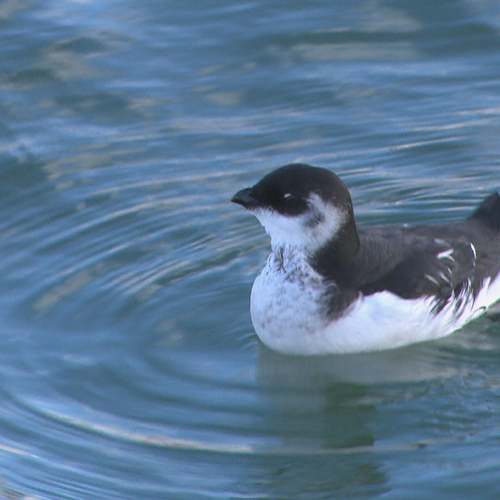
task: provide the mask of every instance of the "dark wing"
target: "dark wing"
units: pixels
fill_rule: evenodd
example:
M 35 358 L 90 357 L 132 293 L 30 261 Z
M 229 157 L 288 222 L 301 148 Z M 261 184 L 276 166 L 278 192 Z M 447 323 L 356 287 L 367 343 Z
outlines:
M 500 272 L 500 194 L 494 193 L 483 201 L 468 219 L 454 223 L 428 226 L 380 226 L 359 230 L 360 248 L 351 263 L 342 268 L 333 268 L 330 273 L 322 273 L 332 284 L 329 307 L 332 314 L 337 314 L 346 307 L 360 294 L 369 295 L 386 290 L 406 299 L 424 296 L 435 298 L 434 312 L 440 311 L 453 297 L 457 311 L 470 297 L 475 298 L 487 280 L 496 278 Z
M 367 295 L 386 290 L 406 299 L 424 296 L 434 297 L 436 301 L 435 311 L 442 309 L 452 297 L 457 297 L 470 293 L 474 281 L 476 256 L 469 240 L 464 236 L 450 231 L 450 225 L 445 228 L 439 226 L 419 227 L 386 226 L 360 232 L 361 245 L 359 253 L 347 271 L 348 279 L 344 281 L 345 285 Z

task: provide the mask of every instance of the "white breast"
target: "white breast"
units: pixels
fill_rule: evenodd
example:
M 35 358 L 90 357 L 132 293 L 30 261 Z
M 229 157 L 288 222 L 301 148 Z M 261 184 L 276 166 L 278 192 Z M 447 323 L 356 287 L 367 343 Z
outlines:
M 251 315 L 255 330 L 262 342 L 269 347 L 282 353 L 306 355 L 336 353 L 351 353 L 394 348 L 412 343 L 439 338 L 448 335 L 479 315 L 500 298 L 500 277 L 492 283 L 487 281 L 475 301 L 470 300 L 457 314 L 454 301 L 437 314 L 432 313 L 434 302 L 431 298 L 403 299 L 389 292 L 380 292 L 366 297 L 362 296 L 347 309 L 341 317 L 330 321 L 325 314 L 325 289 L 322 278 L 303 260 L 286 256 L 282 262 L 271 254 L 265 267 L 254 283 L 251 296 Z
M 264 344 L 281 352 L 293 352 L 297 347 L 300 351 L 305 339 L 315 338 L 316 332 L 321 331 L 326 327 L 328 322 L 324 318 L 323 306 L 325 299 L 325 291 L 322 278 L 303 261 L 292 261 L 287 258 L 284 267 L 281 260 L 277 259 L 271 254 L 265 267 L 255 281 L 252 288 L 250 309 L 252 321 L 257 334 Z

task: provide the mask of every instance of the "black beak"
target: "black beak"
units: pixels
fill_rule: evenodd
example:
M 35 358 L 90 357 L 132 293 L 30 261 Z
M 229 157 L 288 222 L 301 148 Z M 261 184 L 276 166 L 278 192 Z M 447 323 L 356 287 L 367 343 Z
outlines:
M 255 208 L 259 206 L 258 200 L 252 196 L 251 192 L 252 188 L 245 188 L 236 193 L 232 198 L 231 202 L 239 204 L 243 206 L 244 208 L 249 209 Z

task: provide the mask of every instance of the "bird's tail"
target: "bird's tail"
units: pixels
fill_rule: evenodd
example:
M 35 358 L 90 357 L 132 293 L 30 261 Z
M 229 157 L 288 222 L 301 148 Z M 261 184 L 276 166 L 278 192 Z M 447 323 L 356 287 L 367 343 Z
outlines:
M 470 217 L 470 219 L 474 219 L 479 221 L 496 232 L 500 232 L 500 196 L 497 191 L 486 198 L 477 208 Z

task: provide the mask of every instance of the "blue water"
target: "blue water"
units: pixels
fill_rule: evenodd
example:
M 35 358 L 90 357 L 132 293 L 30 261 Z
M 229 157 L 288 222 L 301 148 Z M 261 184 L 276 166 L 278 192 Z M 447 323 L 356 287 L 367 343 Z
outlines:
M 496 0 L 400 1 L 216 2 L 2 0 L 0 12 L 0 496 L 9 499 L 345 499 L 490 499 L 499 497 L 500 327 L 497 316 L 479 319 L 448 339 L 383 353 L 313 359 L 280 356 L 259 345 L 249 318 L 249 290 L 269 251 L 269 241 L 257 221 L 229 202 L 232 195 L 274 168 L 296 160 L 334 169 L 351 188 L 359 223 L 443 221 L 466 216 L 485 195 L 500 187 L 500 5 Z

